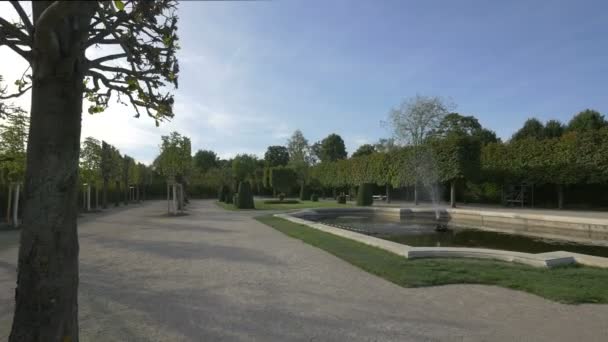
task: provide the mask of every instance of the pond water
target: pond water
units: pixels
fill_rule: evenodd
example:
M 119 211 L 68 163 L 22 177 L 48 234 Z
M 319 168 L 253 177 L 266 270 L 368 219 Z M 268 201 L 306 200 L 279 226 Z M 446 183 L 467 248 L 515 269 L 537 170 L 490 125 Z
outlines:
M 385 219 L 360 214 L 350 215 L 340 216 L 328 216 L 308 218 L 314 221 L 321 222 L 332 226 L 355 231 L 380 238 L 415 247 L 462 247 L 485 248 L 532 253 L 539 253 L 555 251 L 567 251 L 597 256 L 608 257 L 608 247 L 578 244 L 555 240 L 550 240 L 526 236 L 478 230 L 474 229 L 452 228 L 442 232 L 435 231 L 435 224 L 414 224 L 402 221 Z

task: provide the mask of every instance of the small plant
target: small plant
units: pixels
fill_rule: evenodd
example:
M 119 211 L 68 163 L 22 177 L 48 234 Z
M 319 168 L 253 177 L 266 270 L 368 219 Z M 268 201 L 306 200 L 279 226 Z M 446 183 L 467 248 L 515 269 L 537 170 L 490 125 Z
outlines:
M 341 193 L 341 194 L 337 196 L 337 203 L 340 204 L 346 204 L 346 195 L 343 193 Z
M 279 200 L 282 201 L 285 199 L 285 195 L 284 193 L 280 193 L 279 196 Z
M 316 202 L 318 202 L 319 199 L 317 194 L 315 193 L 314 192 L 311 196 L 311 201 Z

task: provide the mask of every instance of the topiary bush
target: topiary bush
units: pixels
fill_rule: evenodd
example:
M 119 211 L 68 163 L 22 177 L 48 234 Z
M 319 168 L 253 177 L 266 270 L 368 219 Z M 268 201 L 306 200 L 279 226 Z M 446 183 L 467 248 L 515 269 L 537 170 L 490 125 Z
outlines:
M 341 193 L 341 194 L 337 196 L 337 203 L 340 204 L 346 204 L 346 195 L 343 193 Z
M 228 188 L 226 192 L 224 192 L 224 202 L 227 204 L 233 204 L 233 195 L 229 189 Z
M 371 206 L 373 203 L 373 184 L 369 183 L 364 183 L 359 186 L 359 187 L 356 204 L 359 206 Z
M 314 192 L 311 196 L 311 201 L 316 202 L 318 202 L 319 199 L 317 194 L 315 193 Z
M 222 202 L 226 202 L 226 196 L 227 188 L 225 185 L 221 185 L 218 192 L 218 201 Z
M 285 199 L 285 195 L 284 193 L 280 193 L 279 196 L 279 200 L 282 201 Z
M 236 196 L 235 206 L 240 209 L 255 209 L 253 195 L 250 185 L 248 181 L 240 182 Z

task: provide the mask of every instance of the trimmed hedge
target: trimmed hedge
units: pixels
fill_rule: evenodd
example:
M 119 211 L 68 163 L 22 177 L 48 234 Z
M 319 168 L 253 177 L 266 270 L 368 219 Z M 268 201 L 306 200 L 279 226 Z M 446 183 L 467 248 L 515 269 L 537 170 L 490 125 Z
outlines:
M 236 195 L 235 206 L 240 209 L 255 209 L 253 195 L 251 189 L 251 187 L 248 181 L 244 181 L 239 183 L 238 191 Z
M 337 203 L 340 204 L 346 204 L 346 196 L 345 194 L 341 194 L 337 196 Z
M 359 186 L 359 189 L 357 195 L 357 199 L 356 204 L 359 206 L 371 206 L 373 203 L 373 184 L 369 183 L 364 183 Z
M 311 201 L 316 202 L 318 202 L 318 195 L 315 193 L 314 192 L 311 196 Z

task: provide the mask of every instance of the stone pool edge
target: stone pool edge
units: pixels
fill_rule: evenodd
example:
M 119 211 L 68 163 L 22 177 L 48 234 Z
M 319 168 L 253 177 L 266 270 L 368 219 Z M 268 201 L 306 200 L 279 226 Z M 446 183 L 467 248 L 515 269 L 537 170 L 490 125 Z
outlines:
M 287 220 L 294 223 L 301 224 L 322 231 L 356 241 L 391 252 L 409 259 L 424 258 L 464 258 L 487 259 L 518 263 L 536 267 L 542 267 L 549 268 L 562 265 L 576 264 L 595 267 L 608 268 L 608 258 L 563 251 L 558 251 L 534 254 L 530 253 L 478 248 L 454 247 L 414 247 L 339 228 L 293 216 L 293 214 L 301 214 L 309 211 L 305 210 L 294 213 L 276 214 L 272 216 Z

